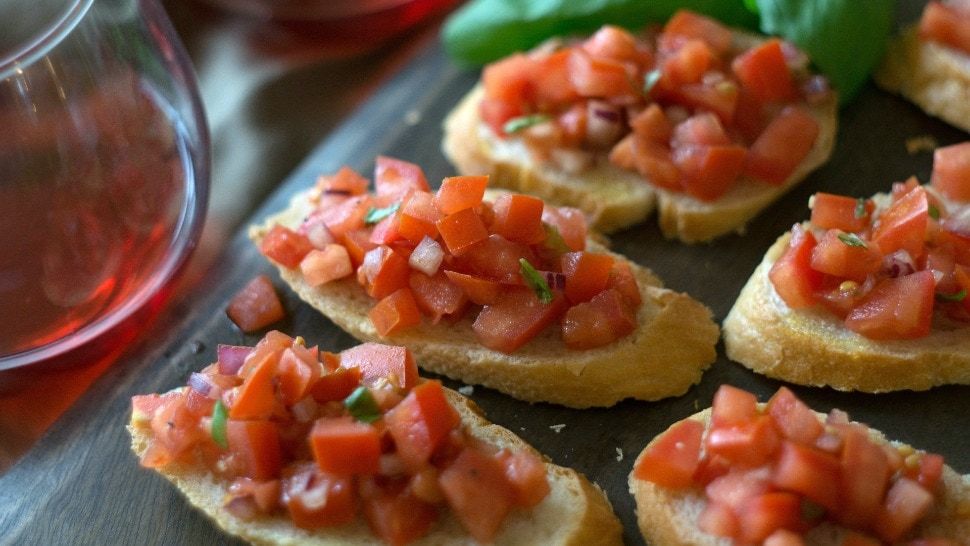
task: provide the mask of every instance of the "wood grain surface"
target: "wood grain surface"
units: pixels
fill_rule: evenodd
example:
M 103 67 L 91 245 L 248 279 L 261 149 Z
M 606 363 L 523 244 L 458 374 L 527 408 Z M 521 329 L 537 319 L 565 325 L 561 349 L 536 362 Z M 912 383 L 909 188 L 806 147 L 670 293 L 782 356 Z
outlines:
M 137 465 L 125 429 L 133 394 L 164 391 L 184 383 L 189 373 L 214 360 L 216 343 L 251 344 L 260 336 L 245 336 L 232 326 L 223 311 L 232 295 L 257 273 L 276 274 L 240 231 L 220 261 L 173 315 L 179 317 L 158 328 L 147 356 L 112 367 L 25 458 L 0 479 L 0 544 L 223 544 L 234 543 L 188 505 L 166 481 Z M 672 288 L 689 293 L 711 307 L 720 323 L 763 253 L 779 234 L 807 216 L 807 197 L 819 190 L 865 197 L 915 173 L 925 182 L 931 170 L 931 153 L 907 154 L 904 141 L 914 136 L 931 135 L 942 145 L 966 140 L 967 135 L 926 116 L 906 102 L 870 87 L 842 113 L 837 147 L 831 161 L 750 225 L 746 235 L 726 237 L 711 245 L 687 246 L 664 240 L 652 220 L 613 237 L 614 249 L 653 269 Z M 527 405 L 485 388 L 476 388 L 472 396 L 492 420 L 513 430 L 559 464 L 575 467 L 605 489 L 624 524 L 627 544 L 642 544 L 626 482 L 633 460 L 645 444 L 671 423 L 709 405 L 717 386 L 727 383 L 757 392 L 764 401 L 780 385 L 728 361 L 719 345 L 719 359 L 699 385 L 680 398 L 653 403 L 625 402 L 609 409 L 571 410 L 545 404 Z M 477 78 L 477 73 L 452 67 L 437 44 L 431 45 L 327 139 L 252 217 L 254 222 L 283 207 L 291 194 L 314 183 L 316 175 L 347 165 L 370 173 L 376 154 L 394 155 L 423 166 L 432 182 L 454 173 L 439 151 L 442 118 Z M 842 393 L 826 389 L 793 388 L 800 397 L 821 412 L 837 407 L 905 442 L 940 453 L 960 472 L 970 473 L 970 436 L 966 432 L 970 387 L 945 387 L 926 392 L 877 395 Z M 353 345 L 354 340 L 281 288 L 289 318 L 276 327 L 334 352 Z

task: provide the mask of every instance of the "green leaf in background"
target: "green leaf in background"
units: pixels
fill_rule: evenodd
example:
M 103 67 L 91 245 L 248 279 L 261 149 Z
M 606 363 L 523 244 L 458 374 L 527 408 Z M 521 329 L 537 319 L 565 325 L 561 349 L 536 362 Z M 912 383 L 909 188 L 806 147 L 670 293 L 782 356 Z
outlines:
M 842 104 L 853 98 L 881 58 L 893 25 L 895 0 L 756 0 L 760 12 L 762 33 L 779 35 L 794 43 L 807 52 L 815 65 L 827 76 L 840 94 Z
M 472 0 L 448 19 L 443 30 L 444 47 L 456 61 L 466 64 L 483 64 L 532 47 L 551 37 L 592 32 L 608 22 L 632 29 L 641 28 L 649 22 L 663 22 L 680 8 L 686 8 L 712 16 L 730 25 L 756 29 L 758 18 L 739 0 Z

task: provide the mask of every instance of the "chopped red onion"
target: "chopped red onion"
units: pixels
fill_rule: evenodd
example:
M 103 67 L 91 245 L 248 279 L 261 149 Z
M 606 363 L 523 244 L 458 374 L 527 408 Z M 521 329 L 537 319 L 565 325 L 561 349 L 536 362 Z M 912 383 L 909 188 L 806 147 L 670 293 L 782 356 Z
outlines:
M 943 222 L 944 229 L 962 237 L 970 238 L 970 206 L 965 207 L 961 207 L 957 210 L 952 212 Z
M 829 412 L 826 421 L 827 424 L 849 424 L 849 416 L 845 411 L 835 408 Z
M 251 347 L 226 345 L 220 344 L 217 348 L 218 361 L 220 374 L 231 375 L 236 375 L 246 359 L 253 350 Z
M 440 244 L 435 240 L 427 236 L 425 236 L 412 252 L 409 261 L 410 267 L 414 269 L 422 272 L 429 276 L 434 276 L 437 272 L 444 257 L 444 252 Z
M 611 147 L 622 135 L 623 128 L 622 119 L 622 110 L 618 107 L 605 101 L 595 100 L 590 100 L 587 104 L 586 142 L 593 147 L 603 149 Z
M 915 262 L 907 251 L 900 249 L 891 254 L 884 257 L 883 260 L 882 269 L 892 278 L 900 277 L 914 273 L 916 270 Z
M 312 245 L 318 249 L 324 249 L 327 245 L 335 243 L 336 240 L 322 220 L 318 218 L 313 218 L 303 225 L 303 232 Z
M 565 276 L 563 273 L 547 271 L 539 271 L 548 285 L 550 289 L 557 290 L 565 290 Z
M 188 386 L 200 394 L 208 396 L 212 390 L 213 385 L 206 374 L 205 374 L 195 372 L 190 375 L 188 382 Z
M 351 191 L 346 189 L 329 189 L 323 190 L 323 194 L 328 195 L 349 196 L 353 195 Z
M 229 512 L 240 519 L 248 521 L 257 517 L 259 511 L 255 501 L 251 495 L 237 496 L 232 498 L 225 503 L 224 508 Z
M 841 450 L 843 441 L 839 436 L 829 433 L 824 433 L 818 437 L 815 442 L 815 446 L 821 450 L 832 453 L 837 453 Z

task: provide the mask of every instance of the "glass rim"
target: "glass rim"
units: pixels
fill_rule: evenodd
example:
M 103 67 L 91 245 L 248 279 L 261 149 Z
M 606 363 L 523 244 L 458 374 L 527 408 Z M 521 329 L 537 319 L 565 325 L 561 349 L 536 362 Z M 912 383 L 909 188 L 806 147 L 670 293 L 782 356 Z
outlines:
M 124 303 L 98 319 L 55 341 L 38 347 L 0 357 L 0 373 L 47 362 L 81 348 L 105 335 L 141 310 L 174 279 L 189 259 L 198 243 L 204 223 L 208 199 L 207 185 L 198 183 L 199 176 L 208 176 L 208 172 L 196 172 L 192 180 L 186 183 L 185 206 L 182 211 L 178 229 L 170 241 L 170 251 L 160 264 L 152 281 L 140 287 Z
M 40 28 L 32 37 L 16 47 L 7 56 L 0 56 L 0 80 L 6 79 L 19 68 L 29 66 L 44 56 L 76 27 L 93 4 L 94 0 L 68 0 L 66 8 L 59 17 L 49 24 Z

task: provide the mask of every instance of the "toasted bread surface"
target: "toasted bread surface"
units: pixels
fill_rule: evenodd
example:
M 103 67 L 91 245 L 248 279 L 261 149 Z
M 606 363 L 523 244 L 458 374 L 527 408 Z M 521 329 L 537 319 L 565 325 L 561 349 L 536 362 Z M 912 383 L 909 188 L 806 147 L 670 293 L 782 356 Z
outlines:
M 593 167 L 575 174 L 563 171 L 552 164 L 536 162 L 519 138 L 501 139 L 479 118 L 478 106 L 484 95 L 483 86 L 477 85 L 461 101 L 444 122 L 443 151 L 461 174 L 489 173 L 495 185 L 536 195 L 553 203 L 580 208 L 589 215 L 595 228 L 607 234 L 643 221 L 657 208 L 659 226 L 665 236 L 689 243 L 704 242 L 735 231 L 742 231 L 747 222 L 827 160 L 834 146 L 837 124 L 837 101 L 835 96 L 809 108 L 821 127 L 811 152 L 786 181 L 776 186 L 743 177 L 727 194 L 712 202 L 705 202 L 684 194 L 652 186 L 640 175 L 611 164 L 605 154 L 597 156 Z M 741 49 L 755 45 L 760 38 L 736 32 L 735 47 Z
M 875 74 L 876 83 L 886 90 L 900 94 L 920 107 L 926 112 L 966 131 L 970 131 L 970 54 L 930 41 L 920 40 L 917 27 L 910 27 L 896 40 L 890 44 L 881 66 Z
M 314 287 L 306 283 L 299 271 L 276 264 L 284 281 L 305 301 L 328 317 L 337 325 L 360 340 L 389 342 L 407 346 L 424 369 L 472 384 L 484 385 L 529 402 L 545 401 L 572 407 L 610 406 L 626 398 L 653 400 L 682 394 L 700 379 L 703 372 L 716 358 L 715 346 L 720 333 L 707 307 L 686 295 L 663 288 L 659 279 L 645 268 L 628 261 L 637 279 L 643 301 L 638 313 L 638 327 L 632 334 L 603 347 L 579 351 L 566 349 L 556 328 L 549 328 L 511 355 L 483 347 L 477 340 L 471 327 L 474 318 L 468 316 L 453 324 L 425 322 L 390 338 L 381 338 L 367 315 L 375 303 L 352 277 Z M 278 223 L 293 228 L 299 224 L 312 207 L 305 194 L 296 195 L 289 209 L 250 229 L 250 236 L 257 244 L 273 225 Z M 607 251 L 590 240 L 588 248 L 600 252 Z
M 529 511 L 518 510 L 509 515 L 495 541 L 495 545 L 532 544 L 583 545 L 589 544 L 621 545 L 621 526 L 604 493 L 576 471 L 546 462 L 546 474 L 551 490 L 544 501 Z M 186 496 L 190 503 L 208 516 L 224 531 L 259 545 L 370 545 L 379 546 L 385 544 L 372 533 L 361 517 L 349 525 L 310 531 L 298 528 L 284 515 L 276 515 L 251 521 L 240 520 L 222 508 L 229 484 L 218 479 L 202 466 L 172 464 L 160 469 L 160 473 Z M 487 421 L 474 403 L 456 392 L 445 389 L 448 399 L 461 415 L 462 423 L 471 435 L 501 448 L 535 451 L 521 439 L 506 429 Z M 412 544 L 417 545 L 452 545 L 475 544 L 454 516 L 449 514 L 436 524 L 431 533 Z M 128 429 L 132 437 L 132 449 L 139 457 L 147 449 L 151 432 L 149 424 L 133 417 Z
M 698 519 L 706 504 L 703 490 L 672 491 L 652 483 L 634 478 L 632 471 L 628 481 L 631 494 L 635 497 L 638 526 L 648 544 L 668 546 L 732 546 L 732 540 L 704 533 L 697 526 Z M 929 536 L 950 538 L 969 545 L 970 529 L 970 475 L 962 476 L 946 465 L 943 471 L 937 496 L 937 504 L 916 529 L 916 536 Z M 805 537 L 807 546 L 840 546 L 847 530 L 835 524 L 823 524 L 814 529 Z M 870 439 L 880 443 L 889 443 L 898 448 L 909 447 L 899 442 L 889 442 L 881 432 L 870 429 Z M 709 425 L 712 410 L 708 408 L 687 418 Z M 824 421 L 825 415 L 817 412 L 818 419 Z M 659 436 L 650 442 L 644 451 L 657 440 Z
M 943 384 L 970 384 L 970 327 L 935 326 L 930 335 L 920 339 L 882 341 L 872 340 L 848 330 L 837 317 L 823 310 L 791 310 L 778 295 L 768 277 L 771 266 L 785 252 L 791 233 L 786 233 L 773 244 L 746 284 L 724 322 L 724 342 L 728 357 L 761 374 L 798 384 L 813 386 L 827 386 L 846 391 L 882 392 L 902 390 L 924 390 Z

